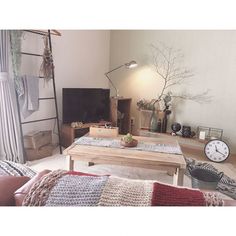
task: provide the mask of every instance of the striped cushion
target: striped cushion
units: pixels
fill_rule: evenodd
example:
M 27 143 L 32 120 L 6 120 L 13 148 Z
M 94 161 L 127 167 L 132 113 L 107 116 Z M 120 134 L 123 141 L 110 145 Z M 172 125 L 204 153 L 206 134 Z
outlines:
M 0 161 L 0 175 L 4 175 L 21 176 L 27 176 L 31 178 L 36 174 L 36 172 L 30 168 L 23 164 L 13 162 L 9 161 Z

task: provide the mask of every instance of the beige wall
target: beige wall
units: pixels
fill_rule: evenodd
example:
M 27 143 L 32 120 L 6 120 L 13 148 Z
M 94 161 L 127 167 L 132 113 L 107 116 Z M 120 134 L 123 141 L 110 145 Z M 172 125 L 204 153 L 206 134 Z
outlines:
M 111 69 L 123 63 L 133 59 L 137 61 L 139 65 L 136 69 L 130 70 L 122 69 L 114 72 L 110 76 L 120 91 L 120 95 L 132 98 L 132 115 L 135 119 L 136 129 L 138 122 L 138 113 L 136 107 L 136 102 L 140 99 L 145 98 L 147 99 L 156 98 L 162 85 L 160 80 L 153 70 L 150 44 L 154 44 L 159 41 L 164 43 L 169 46 L 182 50 L 185 56 L 185 65 L 194 70 L 194 77 L 187 83 L 175 88 L 177 92 L 186 91 L 192 94 L 201 93 L 207 89 L 211 89 L 209 95 L 212 96 L 212 103 L 201 105 L 192 101 L 179 101 L 175 103 L 169 124 L 173 121 L 192 126 L 194 129 L 198 126 L 206 126 L 224 129 L 224 139 L 230 144 L 232 152 L 236 152 L 236 108 L 235 104 L 236 96 L 235 92 L 236 82 L 235 78 L 236 72 L 236 31 L 200 31 L 156 30 L 152 31 L 148 30 L 112 30 L 111 35 L 110 62 L 110 69 Z
M 62 37 L 52 36 L 52 46 L 55 69 L 55 79 L 59 113 L 61 120 L 62 104 L 62 87 L 86 88 L 108 88 L 108 82 L 104 74 L 109 68 L 110 31 L 104 30 L 60 30 Z M 23 38 L 22 45 L 22 50 L 29 52 L 42 54 L 43 50 L 43 41 L 42 37 L 26 33 Z M 38 57 L 34 57 L 22 56 L 22 74 L 38 75 L 41 61 Z M 40 111 L 34 113 L 26 120 L 39 119 L 55 115 L 55 112 L 53 100 L 40 101 Z M 24 132 L 26 133 L 32 130 L 41 130 L 52 129 L 54 125 L 54 122 L 46 121 L 48 122 L 43 122 L 24 125 Z M 44 84 L 43 80 L 40 80 L 40 97 L 53 96 L 52 81 L 47 84 Z

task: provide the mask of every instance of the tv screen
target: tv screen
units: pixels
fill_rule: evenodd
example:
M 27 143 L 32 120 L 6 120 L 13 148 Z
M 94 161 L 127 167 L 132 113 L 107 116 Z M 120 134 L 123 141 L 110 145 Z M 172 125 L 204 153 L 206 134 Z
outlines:
M 63 88 L 63 123 L 80 122 L 86 123 L 103 121 L 101 120 L 109 121 L 110 105 L 110 89 L 90 88 Z

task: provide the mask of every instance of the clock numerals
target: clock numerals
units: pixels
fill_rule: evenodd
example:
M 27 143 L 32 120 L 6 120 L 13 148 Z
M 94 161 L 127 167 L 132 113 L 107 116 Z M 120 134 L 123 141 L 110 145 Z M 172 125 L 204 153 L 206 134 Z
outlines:
M 230 153 L 228 145 L 223 141 L 221 140 L 211 140 L 205 145 L 205 149 L 204 149 L 206 157 L 212 161 L 217 162 L 221 162 L 225 160 L 229 157 L 229 153 Z

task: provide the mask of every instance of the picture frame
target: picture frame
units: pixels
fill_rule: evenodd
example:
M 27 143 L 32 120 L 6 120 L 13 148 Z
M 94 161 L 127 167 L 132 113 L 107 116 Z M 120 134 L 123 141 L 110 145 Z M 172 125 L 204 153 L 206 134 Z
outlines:
M 198 126 L 197 129 L 197 137 L 202 140 L 206 140 L 217 139 L 222 140 L 223 134 L 223 129 L 217 128 L 208 127 L 204 126 Z M 205 132 L 205 136 L 204 134 Z

